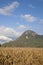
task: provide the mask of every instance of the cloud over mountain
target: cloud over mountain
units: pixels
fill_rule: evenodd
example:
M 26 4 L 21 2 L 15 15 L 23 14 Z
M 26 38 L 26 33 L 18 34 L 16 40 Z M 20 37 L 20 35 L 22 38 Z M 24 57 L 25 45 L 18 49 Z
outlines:
M 7 27 L 1 26 L 0 29 L 0 40 L 4 41 L 2 40 L 7 41 L 9 41 L 14 39 L 20 36 L 20 32 L 17 32 L 15 29 Z

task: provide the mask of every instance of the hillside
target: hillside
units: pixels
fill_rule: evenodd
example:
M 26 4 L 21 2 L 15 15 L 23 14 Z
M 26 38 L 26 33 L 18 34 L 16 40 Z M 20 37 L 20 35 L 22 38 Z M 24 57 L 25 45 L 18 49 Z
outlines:
M 25 32 L 21 35 L 21 36 L 14 41 L 10 41 L 9 43 L 5 43 L 1 46 L 7 47 L 5 46 L 10 47 L 43 47 L 43 35 L 38 35 L 36 32 L 29 30 Z

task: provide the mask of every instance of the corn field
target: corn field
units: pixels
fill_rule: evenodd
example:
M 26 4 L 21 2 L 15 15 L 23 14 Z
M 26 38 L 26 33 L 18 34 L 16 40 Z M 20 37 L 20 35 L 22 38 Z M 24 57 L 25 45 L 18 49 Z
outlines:
M 1 48 L 0 46 L 0 65 L 43 65 L 43 48 L 15 48 L 17 47 L 13 48 Z

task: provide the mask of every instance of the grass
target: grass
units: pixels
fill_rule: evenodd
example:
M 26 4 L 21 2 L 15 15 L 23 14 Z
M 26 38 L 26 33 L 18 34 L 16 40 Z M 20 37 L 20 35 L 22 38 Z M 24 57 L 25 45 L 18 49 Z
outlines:
M 2 47 L 4 48 L 0 47 L 0 65 L 43 65 L 43 48 L 19 48 L 21 47 L 15 48 L 17 47 L 12 48 L 10 47 L 11 48 L 7 47 L 6 48 Z

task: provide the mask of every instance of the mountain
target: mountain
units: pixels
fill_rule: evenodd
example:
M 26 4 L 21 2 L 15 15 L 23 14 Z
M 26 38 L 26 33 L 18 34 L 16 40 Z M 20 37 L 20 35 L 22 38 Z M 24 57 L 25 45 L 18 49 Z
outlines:
M 33 31 L 29 30 L 28 30 L 25 32 L 18 38 L 14 41 L 10 41 L 9 43 L 5 43 L 1 46 L 8 47 L 43 47 L 43 35 L 40 35 Z

